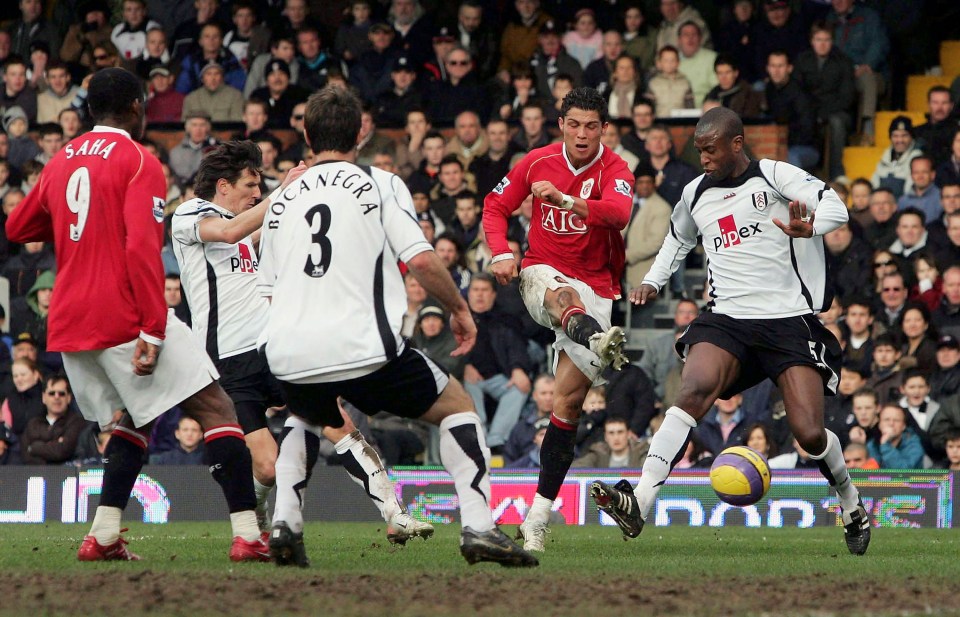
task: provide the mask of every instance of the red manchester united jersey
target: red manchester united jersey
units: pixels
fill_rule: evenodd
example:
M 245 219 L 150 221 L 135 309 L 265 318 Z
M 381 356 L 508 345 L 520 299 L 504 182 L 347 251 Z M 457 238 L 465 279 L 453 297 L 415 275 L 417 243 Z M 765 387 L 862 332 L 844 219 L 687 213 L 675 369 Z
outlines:
M 562 142 L 531 151 L 520 161 L 484 200 L 483 228 L 493 255 L 510 253 L 506 235 L 508 218 L 531 192 L 531 185 L 538 181 L 550 181 L 560 192 L 584 199 L 590 210 L 585 221 L 572 212 L 535 198 L 529 232 L 529 247 L 522 265 L 546 264 L 591 286 L 599 296 L 617 299 L 620 295 L 620 281 L 625 259 L 624 243 L 620 231 L 627 225 L 632 205 L 633 176 L 620 156 L 602 147 L 594 161 L 575 170 L 567 158 Z
M 16 242 L 47 241 L 55 242 L 57 273 L 48 320 L 48 350 L 70 352 L 103 349 L 133 340 L 141 334 L 162 340 L 165 331 L 167 310 L 163 295 L 164 273 L 160 254 L 163 242 L 163 213 L 166 184 L 159 161 L 130 138 L 126 131 L 98 125 L 92 131 L 72 140 L 46 165 L 36 186 L 10 215 L 6 227 L 9 239 Z

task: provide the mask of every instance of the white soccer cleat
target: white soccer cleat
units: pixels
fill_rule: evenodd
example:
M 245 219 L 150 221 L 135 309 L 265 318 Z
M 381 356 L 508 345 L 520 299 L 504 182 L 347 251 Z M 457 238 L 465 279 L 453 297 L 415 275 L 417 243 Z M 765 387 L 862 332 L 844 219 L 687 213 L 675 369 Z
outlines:
M 589 339 L 590 345 L 590 350 L 599 357 L 601 365 L 601 370 L 611 365 L 615 370 L 621 370 L 623 366 L 630 361 L 623 352 L 623 347 L 625 340 L 625 334 L 622 328 L 614 326 L 605 332 L 593 334 Z
M 546 535 L 551 532 L 547 524 L 532 521 L 528 518 L 519 526 L 518 530 L 517 539 L 523 539 L 523 547 L 525 551 L 545 552 L 545 547 Z
M 387 538 L 390 543 L 404 545 L 408 540 L 419 537 L 425 540 L 431 537 L 434 533 L 434 529 L 431 524 L 415 519 L 406 512 L 399 512 L 391 517 L 387 527 Z

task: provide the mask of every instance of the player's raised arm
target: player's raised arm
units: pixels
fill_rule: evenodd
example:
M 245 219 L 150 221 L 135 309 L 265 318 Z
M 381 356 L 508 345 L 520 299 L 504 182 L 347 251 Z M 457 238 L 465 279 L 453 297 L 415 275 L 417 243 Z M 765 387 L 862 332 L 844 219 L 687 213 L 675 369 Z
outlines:
M 36 186 L 26 196 L 9 215 L 6 224 L 6 236 L 11 242 L 22 243 L 39 241 L 50 242 L 54 241 L 54 236 L 51 217 L 47 208 L 43 201 L 45 193 L 44 188 L 44 176 L 41 172 L 40 179 Z
M 849 217 L 847 209 L 840 197 L 822 181 L 799 168 L 783 162 L 765 160 L 761 162 L 761 170 L 779 192 L 790 201 L 790 221 L 782 221 L 776 218 L 773 222 L 785 233 L 800 238 L 826 234 L 836 229 L 848 221 Z
M 632 187 L 633 177 L 623 161 L 602 177 L 601 189 L 601 199 L 586 200 L 577 196 L 567 195 L 560 191 L 548 180 L 534 181 L 530 187 L 533 195 L 555 206 L 569 210 L 580 217 L 588 227 L 608 228 L 620 231 L 626 227 L 629 222 L 632 205 Z
M 280 192 L 304 173 L 308 168 L 302 160 L 299 165 L 289 170 L 282 184 L 270 195 L 254 206 L 229 219 L 218 217 L 210 217 L 202 218 L 198 223 L 198 229 L 200 240 L 204 242 L 222 242 L 230 244 L 234 244 L 251 235 L 261 228 L 267 208 Z M 252 184 L 250 188 L 251 195 L 259 196 L 259 174 L 249 174 L 236 179 L 234 182 Z M 219 177 L 211 180 L 217 184 L 231 182 L 228 178 Z M 258 147 L 251 142 L 246 142 L 253 148 Z M 203 179 L 198 177 L 198 184 Z
M 485 237 L 492 254 L 491 270 L 500 284 L 506 284 L 518 275 L 517 268 L 513 254 L 507 243 L 507 232 L 509 219 L 531 193 L 531 186 L 527 179 L 529 168 L 529 161 L 525 158 L 518 163 L 484 199 L 484 207 L 482 221 Z
M 668 232 L 653 265 L 643 281 L 640 287 L 630 291 L 629 300 L 635 304 L 644 304 L 655 299 L 672 274 L 679 266 L 685 258 L 689 251 L 696 247 L 699 231 L 690 211 L 685 190 L 683 197 L 674 208 Z

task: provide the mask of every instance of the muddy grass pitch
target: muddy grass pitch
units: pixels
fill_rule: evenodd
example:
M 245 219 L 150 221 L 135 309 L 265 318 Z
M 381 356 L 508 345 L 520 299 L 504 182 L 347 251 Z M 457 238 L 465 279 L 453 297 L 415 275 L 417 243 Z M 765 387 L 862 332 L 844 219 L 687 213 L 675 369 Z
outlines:
M 86 528 L 79 525 L 0 525 L 4 540 L 0 554 L 1 616 L 153 615 L 202 616 L 361 615 L 426 617 L 438 615 L 608 615 L 836 615 L 841 617 L 926 614 L 960 615 L 960 531 L 874 529 L 873 542 L 865 557 L 848 555 L 839 529 L 647 528 L 639 539 L 624 542 L 614 527 L 554 527 L 538 569 L 510 570 L 493 564 L 467 565 L 458 553 L 458 527 L 441 527 L 434 538 L 394 548 L 386 541 L 384 525 L 315 523 L 306 526 L 305 539 L 312 563 L 309 569 L 278 568 L 271 564 L 234 564 L 228 561 L 229 525 L 216 523 L 174 523 L 166 525 L 133 524 L 125 536 L 143 561 L 132 563 L 78 563 L 74 557 Z

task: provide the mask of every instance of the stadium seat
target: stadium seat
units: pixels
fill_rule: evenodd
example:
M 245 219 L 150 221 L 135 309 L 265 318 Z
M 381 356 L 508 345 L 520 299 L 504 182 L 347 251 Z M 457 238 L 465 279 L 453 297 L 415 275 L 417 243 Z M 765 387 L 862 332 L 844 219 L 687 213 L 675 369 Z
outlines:
M 926 122 L 926 117 L 924 112 L 898 111 L 877 111 L 875 118 L 875 146 L 884 148 L 889 147 L 890 143 L 889 136 L 889 126 L 893 119 L 900 115 L 905 115 L 909 117 L 915 127 Z
M 949 73 L 939 76 L 915 75 L 909 76 L 907 80 L 907 111 L 925 113 L 927 110 L 927 93 L 930 88 L 936 85 L 950 86 L 955 75 Z
M 873 174 L 885 148 L 875 146 L 873 147 L 844 147 L 843 158 L 844 167 L 846 176 L 852 180 L 861 177 L 867 178 L 869 180 Z
M 960 74 L 960 41 L 956 40 L 949 40 L 947 41 L 942 41 L 940 47 L 940 65 L 944 75 L 956 75 Z

